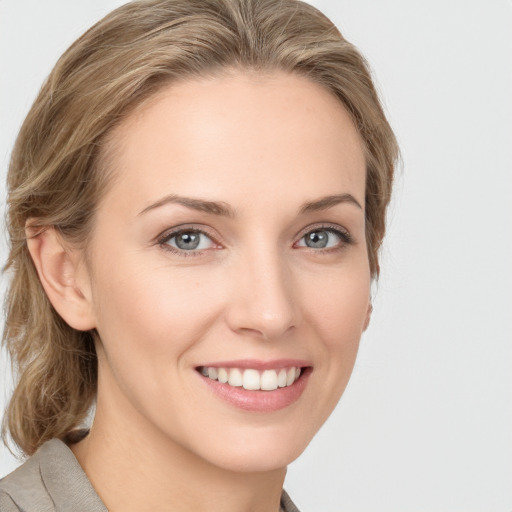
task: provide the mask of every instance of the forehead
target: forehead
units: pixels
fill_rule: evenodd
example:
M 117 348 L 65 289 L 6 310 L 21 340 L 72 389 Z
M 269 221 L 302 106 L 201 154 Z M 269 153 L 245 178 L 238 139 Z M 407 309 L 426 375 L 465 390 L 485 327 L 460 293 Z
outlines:
M 288 191 L 291 183 L 299 201 L 308 199 L 307 194 L 326 194 L 349 189 L 364 204 L 365 161 L 362 141 L 348 113 L 338 99 L 323 87 L 303 77 L 279 72 L 261 75 L 238 72 L 215 77 L 185 81 L 167 86 L 131 115 L 111 135 L 114 149 L 111 160 L 116 183 L 113 187 L 113 193 L 122 194 L 130 187 L 131 202 L 143 202 L 155 194 L 172 193 L 188 195 L 199 193 L 215 200 L 228 192 L 234 201 L 239 191 L 240 200 L 249 191 L 254 195 L 270 193 L 268 189 Z

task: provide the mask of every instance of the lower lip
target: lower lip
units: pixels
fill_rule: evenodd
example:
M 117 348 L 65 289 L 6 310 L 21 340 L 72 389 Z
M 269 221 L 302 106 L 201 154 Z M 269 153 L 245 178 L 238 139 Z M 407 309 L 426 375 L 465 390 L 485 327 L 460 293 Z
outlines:
M 228 385 L 198 374 L 213 393 L 220 398 L 234 407 L 247 411 L 258 412 L 271 412 L 279 410 L 289 406 L 298 400 L 306 387 L 309 376 L 312 370 L 311 368 L 303 368 L 300 377 L 290 386 L 270 391 L 255 390 L 257 391 L 246 390 L 242 387 L 235 387 Z

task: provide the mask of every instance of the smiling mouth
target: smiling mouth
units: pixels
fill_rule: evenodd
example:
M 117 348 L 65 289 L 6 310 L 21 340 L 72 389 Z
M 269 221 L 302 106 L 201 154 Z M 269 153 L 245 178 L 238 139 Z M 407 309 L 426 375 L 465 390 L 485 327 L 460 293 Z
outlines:
M 305 368 L 293 366 L 286 368 L 260 370 L 249 368 L 234 368 L 205 366 L 197 367 L 197 371 L 209 379 L 236 388 L 241 388 L 251 391 L 274 391 L 280 388 L 286 388 L 291 386 L 299 379 Z

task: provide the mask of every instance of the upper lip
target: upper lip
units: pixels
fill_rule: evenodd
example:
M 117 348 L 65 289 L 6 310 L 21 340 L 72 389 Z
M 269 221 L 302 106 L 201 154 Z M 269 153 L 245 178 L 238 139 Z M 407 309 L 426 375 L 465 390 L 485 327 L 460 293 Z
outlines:
M 247 369 L 254 369 L 262 371 L 272 369 L 277 369 L 294 367 L 299 368 L 308 367 L 312 366 L 309 361 L 296 359 L 281 359 L 265 361 L 264 360 L 246 359 L 240 359 L 242 360 L 219 361 L 211 362 L 200 365 L 199 367 L 232 368 Z

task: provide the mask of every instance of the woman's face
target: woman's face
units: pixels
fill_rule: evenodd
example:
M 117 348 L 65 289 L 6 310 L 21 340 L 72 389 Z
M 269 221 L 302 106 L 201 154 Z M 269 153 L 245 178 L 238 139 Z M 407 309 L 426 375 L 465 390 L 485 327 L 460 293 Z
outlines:
M 284 467 L 301 453 L 337 404 L 352 371 L 360 338 L 369 316 L 370 275 L 365 237 L 365 161 L 360 138 L 343 106 L 324 89 L 302 77 L 280 73 L 263 76 L 241 73 L 171 85 L 129 118 L 114 132 L 114 181 L 99 205 L 90 243 L 86 279 L 95 324 L 100 337 L 98 411 L 96 421 L 119 425 L 128 431 L 135 425 L 139 439 L 179 446 L 191 454 L 223 468 L 246 472 Z

